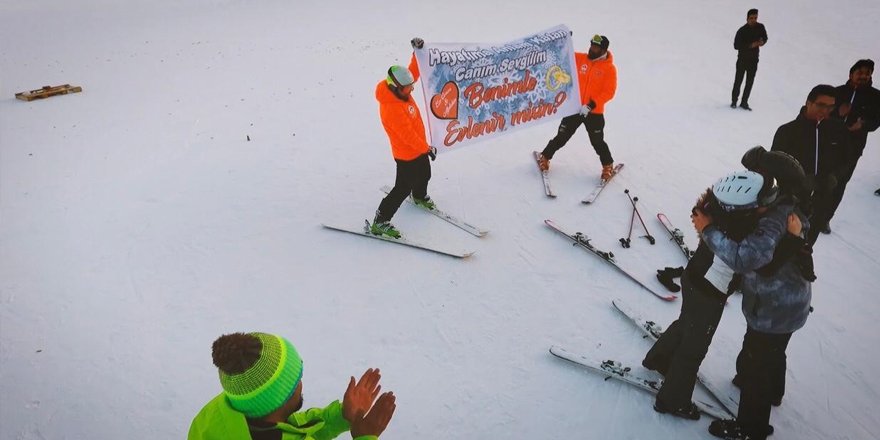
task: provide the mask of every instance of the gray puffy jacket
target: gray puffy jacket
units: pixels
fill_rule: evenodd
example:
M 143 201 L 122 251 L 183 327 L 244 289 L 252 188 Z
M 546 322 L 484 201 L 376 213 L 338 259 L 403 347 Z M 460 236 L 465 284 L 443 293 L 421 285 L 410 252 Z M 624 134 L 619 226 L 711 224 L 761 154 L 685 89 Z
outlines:
M 758 274 L 756 270 L 770 263 L 773 259 L 775 249 L 787 232 L 787 217 L 794 209 L 792 205 L 785 204 L 772 207 L 759 220 L 757 229 L 739 243 L 727 237 L 718 229 L 710 225 L 703 230 L 702 238 L 713 253 L 736 272 L 743 274 L 743 282 L 741 288 L 743 294 L 742 309 L 749 327 L 762 332 L 778 334 L 791 333 L 803 327 L 810 312 L 811 292 L 811 283 L 804 278 L 795 258 L 785 261 L 775 273 L 769 276 Z M 805 232 L 808 225 L 805 218 L 801 217 Z

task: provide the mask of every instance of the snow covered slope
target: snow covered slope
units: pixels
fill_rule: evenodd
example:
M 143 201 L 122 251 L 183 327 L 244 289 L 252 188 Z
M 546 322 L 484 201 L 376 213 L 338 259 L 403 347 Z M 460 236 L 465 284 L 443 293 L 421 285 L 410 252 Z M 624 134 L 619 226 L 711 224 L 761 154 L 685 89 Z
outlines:
M 375 365 L 383 370 L 383 387 L 398 395 L 398 410 L 383 438 L 649 438 L 704 439 L 709 420 L 690 422 L 654 413 L 649 395 L 570 366 L 546 353 L 552 343 L 637 363 L 650 344 L 611 308 L 611 299 L 618 296 L 650 312 L 665 326 L 678 314 L 679 301 L 665 304 L 545 227 L 546 217 L 587 233 L 651 284 L 655 269 L 685 263 L 653 217 L 661 210 L 697 244 L 687 217 L 696 196 L 720 176 L 739 167 L 740 154 L 755 144 L 769 145 L 777 126 L 794 118 L 811 87 L 819 83 L 842 84 L 854 60 L 880 57 L 880 2 L 860 0 L 831 4 L 817 0 L 718 4 L 689 0 L 670 2 L 470 2 L 350 2 L 109 0 L 5 2 L 0 9 L 0 438 L 183 438 L 195 413 L 221 389 L 210 356 L 211 342 L 222 333 L 259 330 L 287 335 L 305 358 L 305 404 L 317 406 L 341 397 L 349 377 Z M 546 199 L 530 151 L 542 148 L 557 130 L 555 122 L 439 157 L 429 191 L 440 207 L 492 232 L 480 240 L 405 204 L 393 221 L 410 236 L 477 252 L 464 261 L 321 229 L 321 221 L 361 223 L 371 217 L 395 171 L 372 91 L 390 64 L 408 62 L 413 35 L 436 41 L 504 41 L 561 23 L 573 29 L 577 50 L 585 50 L 593 33 L 608 35 L 619 71 L 619 93 L 606 109 L 606 136 L 616 160 L 627 166 L 592 207 L 579 203 L 600 172 L 598 161 L 582 131 L 554 159 L 551 174 L 558 199 Z M 777 439 L 868 439 L 880 432 L 873 408 L 880 399 L 880 355 L 876 319 L 880 314 L 880 229 L 873 223 L 880 206 L 880 134 L 874 133 L 828 236 L 820 237 L 816 253 L 815 313 L 789 344 L 788 388 L 783 406 L 772 410 Z M 757 7 L 769 32 L 748 112 L 727 108 L 736 55 L 731 42 L 749 7 Z M 745 328 L 736 297 L 729 306 L 702 370 L 726 385 Z M 657 245 L 635 238 L 631 250 L 619 248 L 631 215 L 624 188 L 637 197 Z M 63 82 L 83 86 L 83 93 L 27 103 L 13 99 L 14 93 Z

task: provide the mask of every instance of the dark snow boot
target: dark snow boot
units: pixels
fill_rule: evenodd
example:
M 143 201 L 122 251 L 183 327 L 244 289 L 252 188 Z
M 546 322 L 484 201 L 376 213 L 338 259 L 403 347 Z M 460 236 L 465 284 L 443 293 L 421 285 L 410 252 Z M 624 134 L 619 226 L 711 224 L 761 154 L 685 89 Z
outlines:
M 716 420 L 710 423 L 708 430 L 713 436 L 728 440 L 748 440 L 752 438 L 743 432 L 741 427 L 735 419 L 729 419 L 727 420 Z
M 653 407 L 655 411 L 665 414 L 670 414 L 674 416 L 690 420 L 700 420 L 700 413 L 695 404 L 691 402 L 679 408 L 670 408 L 666 406 L 659 400 L 655 400 L 655 403 Z

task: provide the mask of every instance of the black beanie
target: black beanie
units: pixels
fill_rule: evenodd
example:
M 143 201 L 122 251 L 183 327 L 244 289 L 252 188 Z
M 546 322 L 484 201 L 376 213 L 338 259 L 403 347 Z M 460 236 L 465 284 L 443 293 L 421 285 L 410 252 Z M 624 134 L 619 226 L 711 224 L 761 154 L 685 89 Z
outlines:
M 591 40 L 591 44 L 597 45 L 601 47 L 604 51 L 608 49 L 610 43 L 607 37 L 603 35 L 598 35 L 597 33 Z
M 874 70 L 874 62 L 869 59 L 860 59 L 853 65 L 849 71 L 850 75 L 857 70 L 867 66 L 872 73 Z

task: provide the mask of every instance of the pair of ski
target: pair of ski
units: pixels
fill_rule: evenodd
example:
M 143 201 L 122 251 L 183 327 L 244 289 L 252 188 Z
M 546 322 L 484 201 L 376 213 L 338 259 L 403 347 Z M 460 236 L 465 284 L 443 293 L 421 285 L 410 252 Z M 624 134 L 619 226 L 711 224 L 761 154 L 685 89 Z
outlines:
M 664 227 L 671 236 L 671 240 L 678 246 L 688 260 L 693 256 L 694 252 L 687 245 L 684 240 L 684 233 L 678 228 L 674 227 L 670 220 L 662 213 L 658 213 L 657 216 L 658 220 Z
M 662 294 L 655 291 L 618 264 L 613 253 L 601 250 L 594 246 L 588 236 L 580 232 L 571 232 L 565 229 L 552 220 L 546 218 L 545 224 L 558 233 L 567 237 L 574 242 L 573 245 L 577 246 L 593 254 L 612 266 L 644 289 L 661 299 L 667 301 L 674 301 L 678 296 L 667 294 Z
M 433 252 L 458 258 L 466 258 L 474 254 L 474 251 L 459 251 L 450 249 L 440 246 L 424 244 L 417 241 L 410 240 L 402 236 L 399 238 L 393 238 L 382 235 L 375 235 L 370 232 L 370 222 L 366 219 L 364 229 L 358 229 L 350 227 L 322 223 L 323 227 L 353 234 L 421 249 Z M 411 196 L 406 199 L 413 205 L 440 218 L 457 227 L 477 237 L 484 237 L 489 231 L 472 225 L 464 221 L 437 208 L 429 209 L 417 204 L 413 200 Z M 391 187 L 384 186 L 380 189 L 387 194 L 391 191 Z
M 621 163 L 614 166 L 612 176 L 607 180 L 600 180 L 588 196 L 582 200 L 582 203 L 587 204 L 592 204 L 597 198 L 606 185 L 620 172 L 624 165 Z M 541 153 L 537 151 L 533 151 L 533 155 L 541 175 L 545 193 L 547 197 L 555 198 L 556 196 L 552 189 L 549 177 L 549 172 L 540 168 L 540 157 Z
M 553 355 L 587 368 L 604 375 L 609 378 L 613 378 L 647 391 L 653 394 L 657 394 L 663 382 L 660 378 L 649 379 L 634 374 L 631 367 L 625 366 L 620 362 L 571 352 L 560 346 L 551 346 L 550 351 Z M 738 403 L 731 397 L 725 394 L 702 374 L 698 373 L 697 377 L 699 381 L 720 405 L 715 404 L 695 399 L 694 403 L 701 412 L 717 419 L 726 419 L 735 418 L 738 408 Z M 648 321 L 618 298 L 612 301 L 615 308 L 626 317 L 649 338 L 655 341 L 662 335 L 663 328 L 652 321 Z

